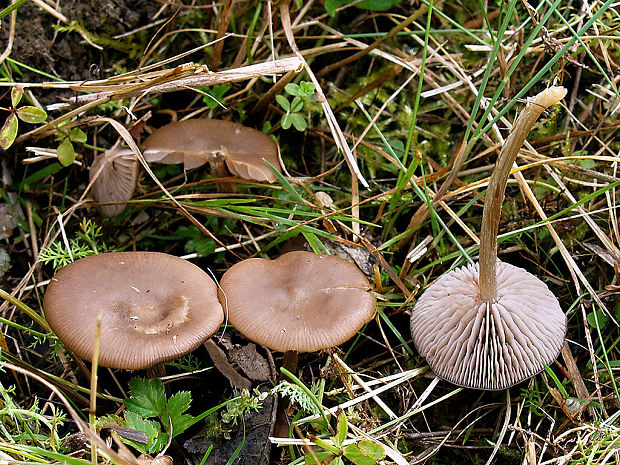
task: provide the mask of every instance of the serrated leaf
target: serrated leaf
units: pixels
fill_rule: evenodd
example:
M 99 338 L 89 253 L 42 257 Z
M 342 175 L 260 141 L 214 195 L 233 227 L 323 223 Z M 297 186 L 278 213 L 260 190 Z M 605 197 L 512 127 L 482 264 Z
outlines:
M 18 129 L 18 120 L 15 114 L 11 113 L 7 118 L 4 124 L 0 130 L 0 148 L 5 150 L 9 148 L 13 143 L 17 135 Z
M 45 121 L 47 117 L 47 113 L 43 110 L 39 108 L 32 106 L 23 106 L 16 110 L 16 113 L 19 118 L 26 123 L 35 124 L 41 123 Z
M 158 379 L 149 380 L 139 377 L 133 378 L 130 382 L 130 393 L 132 397 L 124 400 L 124 402 L 128 410 L 139 414 L 146 418 L 152 417 L 167 418 L 166 407 L 166 398 L 163 383 Z
M 97 418 L 96 424 L 98 428 L 104 427 L 105 424 L 110 424 L 124 426 L 125 424 L 125 420 L 121 417 L 117 415 L 111 414 L 107 415 L 105 415 Z
M 187 253 L 196 253 L 198 256 L 203 257 L 207 256 L 214 252 L 217 247 L 216 243 L 213 239 L 209 238 L 202 237 L 197 239 L 192 239 L 186 242 L 184 249 Z
M 13 87 L 11 90 L 11 101 L 13 108 L 17 107 L 23 96 L 24 92 L 22 87 L 16 86 L 18 87 Z
M 275 98 L 278 103 L 285 111 L 289 111 L 290 109 L 290 103 L 287 98 L 280 94 L 275 96 Z
M 57 148 L 57 154 L 59 162 L 64 166 L 68 166 L 72 164 L 75 159 L 75 154 L 73 146 L 69 139 L 65 139 Z
M 284 89 L 286 93 L 287 93 L 294 96 L 299 96 L 301 91 L 301 90 L 300 86 L 294 83 L 290 83 L 286 85 Z
M 374 465 L 379 461 L 385 458 L 386 454 L 384 448 L 379 444 L 375 442 L 367 440 L 362 440 L 357 443 L 350 444 L 344 448 L 344 456 L 357 465 Z
M 292 123 L 296 130 L 301 132 L 305 131 L 307 127 L 307 123 L 303 115 L 299 113 L 293 113 L 289 115 L 292 122 Z
M 144 442 L 148 445 L 153 443 L 157 436 L 162 431 L 159 423 L 155 421 L 146 419 L 134 412 L 126 411 L 125 414 L 125 421 L 122 426 L 135 430 L 142 433 L 146 436 L 146 441 L 141 440 L 137 442 Z
M 329 452 L 323 451 L 316 451 L 314 454 L 319 461 L 319 465 L 334 455 Z M 306 454 L 304 458 L 306 465 L 317 465 L 315 460 L 314 459 L 311 454 Z
M 337 426 L 336 435 L 332 437 L 332 439 L 335 445 L 340 448 L 343 444 L 345 439 L 346 439 L 348 428 L 346 416 L 343 410 L 340 410 L 338 417 L 338 421 Z
M 87 137 L 86 133 L 79 128 L 73 128 L 70 133 L 69 135 L 69 139 L 74 142 L 80 143 L 84 143 L 87 141 Z
M 172 431 L 173 437 L 180 434 L 193 424 L 194 417 L 191 415 L 183 413 L 189 408 L 191 400 L 191 394 L 185 390 L 170 397 L 167 404 L 169 417 L 172 421 Z

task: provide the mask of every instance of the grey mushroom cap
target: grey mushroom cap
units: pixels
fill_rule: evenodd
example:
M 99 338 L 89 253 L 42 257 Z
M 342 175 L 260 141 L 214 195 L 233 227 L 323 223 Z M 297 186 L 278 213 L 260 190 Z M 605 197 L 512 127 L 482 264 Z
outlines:
M 125 369 L 142 369 L 183 356 L 196 348 L 216 332 L 223 320 L 224 314 L 217 297 L 217 287 L 211 278 L 196 265 L 171 255 L 153 252 L 116 252 L 101 254 L 80 259 L 60 269 L 52 279 L 46 291 L 43 304 L 46 319 L 54 332 L 65 345 L 82 359 L 91 360 L 93 355 L 93 343 L 99 311 L 103 311 L 100 341 L 99 365 L 107 367 Z
M 92 193 L 96 201 L 101 203 L 124 202 L 131 200 L 136 184 L 138 173 L 138 162 L 132 151 L 128 149 L 119 149 L 113 148 L 100 155 L 96 156 L 91 167 L 89 177 L 92 182 L 93 178 Z M 127 207 L 126 202 L 106 205 L 99 205 L 98 207 L 104 217 L 113 217 L 118 215 Z
M 284 254 L 274 260 L 254 258 L 237 263 L 224 274 L 220 282 L 220 301 L 228 310 L 229 319 L 235 328 L 249 339 L 273 350 L 282 351 L 312 352 L 336 346 L 345 342 L 357 333 L 375 315 L 376 299 L 370 291 L 371 287 L 366 277 L 353 263 L 339 257 L 315 254 L 311 252 L 297 251 Z
M 567 328 L 567 319 L 555 297 L 544 283 L 524 269 L 500 261 L 497 265 L 497 299 L 488 305 L 480 299 L 478 263 L 453 270 L 442 277 L 429 287 L 416 303 L 411 316 L 411 330 L 414 344 L 436 375 L 456 385 L 483 390 L 501 390 L 519 383 L 537 374 L 556 359 L 562 348 Z
M 277 144 L 269 136 L 257 130 L 231 121 L 211 119 L 190 119 L 182 121 L 170 123 L 153 132 L 143 143 L 144 156 L 147 161 L 168 164 L 184 163 L 184 169 L 192 169 L 212 161 L 222 159 L 232 174 L 245 179 L 272 182 L 277 181 L 277 177 L 265 162 L 269 162 L 276 170 L 281 171 Z

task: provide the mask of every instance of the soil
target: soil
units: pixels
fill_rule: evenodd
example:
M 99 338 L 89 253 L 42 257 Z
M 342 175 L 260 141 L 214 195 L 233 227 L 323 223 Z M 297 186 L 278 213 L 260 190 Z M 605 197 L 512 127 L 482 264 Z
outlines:
M 39 71 L 66 80 L 78 80 L 98 78 L 102 74 L 108 74 L 118 62 L 117 52 L 112 56 L 107 47 L 101 50 L 86 42 L 77 30 L 71 31 L 62 31 L 65 27 L 73 28 L 80 26 L 95 37 L 112 38 L 150 22 L 159 7 L 157 2 L 142 0 L 94 0 L 84 1 L 71 0 L 62 2 L 61 11 L 68 21 L 67 25 L 50 14 L 42 13 L 36 5 L 29 3 L 22 5 L 18 10 L 11 58 Z M 20 67 L 21 76 L 14 76 L 16 80 L 24 82 L 41 82 L 49 79 L 39 74 Z M 3 21 L 0 31 L 0 43 L 6 44 L 9 36 L 9 22 L 8 18 Z M 41 93 L 42 104 L 51 103 L 45 100 L 57 98 L 52 92 Z

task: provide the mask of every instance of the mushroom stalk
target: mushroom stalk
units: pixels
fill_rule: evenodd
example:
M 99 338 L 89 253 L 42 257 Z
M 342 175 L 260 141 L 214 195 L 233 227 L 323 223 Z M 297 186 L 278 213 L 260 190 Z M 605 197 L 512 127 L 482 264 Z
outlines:
M 497 252 L 497 236 L 502 205 L 508 178 L 511 168 L 526 137 L 539 116 L 549 107 L 559 102 L 566 94 L 566 88 L 559 86 L 546 89 L 529 100 L 527 104 L 517 119 L 501 150 L 490 178 L 483 211 L 480 241 L 479 261 L 480 265 L 480 297 L 482 301 L 489 303 L 494 302 L 497 298 L 496 272 Z

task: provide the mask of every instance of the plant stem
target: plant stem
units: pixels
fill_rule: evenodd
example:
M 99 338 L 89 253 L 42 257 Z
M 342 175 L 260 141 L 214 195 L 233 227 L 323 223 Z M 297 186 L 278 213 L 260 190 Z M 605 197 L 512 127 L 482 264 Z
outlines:
M 0 288 L 0 297 L 16 307 L 26 314 L 42 328 L 46 331 L 51 332 L 51 330 L 45 319 L 28 306 L 6 292 Z
M 557 103 L 565 96 L 567 91 L 564 87 L 557 86 L 549 88 L 531 98 L 517 119 L 501 150 L 489 181 L 483 213 L 480 237 L 480 296 L 482 301 L 489 302 L 496 300 L 496 272 L 497 250 L 497 235 L 502 204 L 509 174 L 512 166 L 525 139 L 538 117 L 549 107 Z

